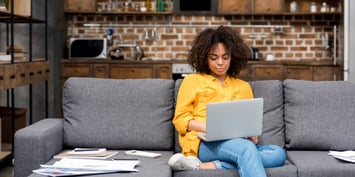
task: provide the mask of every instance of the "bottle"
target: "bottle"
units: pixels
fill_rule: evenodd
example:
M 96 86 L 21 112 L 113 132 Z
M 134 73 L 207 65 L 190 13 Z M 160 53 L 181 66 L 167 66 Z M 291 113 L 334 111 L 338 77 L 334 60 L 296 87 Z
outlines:
M 310 6 L 310 12 L 314 13 L 317 12 L 317 4 L 314 2 L 312 2 Z
M 156 4 L 157 6 L 156 11 L 160 12 L 164 11 L 164 4 L 165 4 L 164 0 L 157 0 Z
M 321 10 L 319 11 L 323 12 L 327 12 L 328 11 L 328 7 L 326 2 L 322 2 Z
M 145 6 L 147 10 L 147 11 L 151 11 L 151 4 L 150 0 L 146 0 Z
M 298 5 L 296 1 L 292 1 L 290 4 L 290 12 L 297 12 L 298 10 Z

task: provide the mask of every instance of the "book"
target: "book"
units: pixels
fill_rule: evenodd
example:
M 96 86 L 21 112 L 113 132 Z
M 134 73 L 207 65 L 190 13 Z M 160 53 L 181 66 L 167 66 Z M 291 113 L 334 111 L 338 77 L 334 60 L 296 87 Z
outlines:
M 104 150 L 100 149 L 97 151 L 96 152 L 91 150 L 85 151 L 84 150 L 78 151 L 78 149 L 73 149 L 75 150 L 65 150 L 54 156 L 53 158 L 74 158 L 97 159 L 106 159 L 110 157 L 112 157 L 118 154 L 118 151 L 116 150 Z

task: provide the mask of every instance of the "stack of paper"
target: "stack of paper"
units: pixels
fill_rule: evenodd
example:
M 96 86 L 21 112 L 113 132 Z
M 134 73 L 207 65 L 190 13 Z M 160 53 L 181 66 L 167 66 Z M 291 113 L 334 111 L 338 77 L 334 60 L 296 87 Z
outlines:
M 76 148 L 73 150 L 66 150 L 54 156 L 54 158 L 81 158 L 100 159 L 106 159 L 113 156 L 117 154 L 119 152 L 116 150 L 107 150 L 104 148 Z
M 331 155 L 336 158 L 346 161 L 355 163 L 355 151 L 329 151 L 329 153 L 327 154 Z
M 97 174 L 109 173 L 120 172 L 132 172 L 139 171 L 134 167 L 141 161 L 137 160 L 105 160 L 83 159 L 70 159 L 64 158 L 51 165 L 41 165 L 41 168 L 32 171 L 38 174 L 50 176 L 69 176 L 76 175 Z

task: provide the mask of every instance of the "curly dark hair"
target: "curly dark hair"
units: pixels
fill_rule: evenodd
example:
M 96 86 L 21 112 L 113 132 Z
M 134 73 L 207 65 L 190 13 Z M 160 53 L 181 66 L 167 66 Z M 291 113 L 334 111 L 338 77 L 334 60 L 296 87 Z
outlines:
M 230 27 L 221 26 L 216 29 L 208 28 L 200 32 L 193 41 L 191 49 L 189 50 L 187 62 L 189 63 L 196 72 L 200 73 L 211 74 L 211 72 L 208 66 L 208 57 L 211 50 L 215 49 L 218 43 L 223 43 L 226 49 L 230 54 L 231 60 L 230 67 L 226 74 L 232 77 L 237 77 L 241 70 L 246 66 L 251 54 L 250 49 L 244 42 L 239 33 Z

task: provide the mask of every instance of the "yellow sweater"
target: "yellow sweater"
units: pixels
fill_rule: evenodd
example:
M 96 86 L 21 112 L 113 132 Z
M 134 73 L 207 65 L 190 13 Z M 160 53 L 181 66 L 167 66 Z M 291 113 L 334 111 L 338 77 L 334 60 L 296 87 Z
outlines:
M 173 121 L 173 123 L 179 134 L 179 142 L 182 149 L 182 153 L 187 156 L 197 156 L 200 142 L 200 139 L 196 136 L 194 131 L 187 131 L 188 122 L 192 119 L 206 121 L 206 104 L 210 102 L 216 102 L 232 100 L 248 99 L 253 98 L 253 93 L 251 88 L 249 84 L 242 80 L 235 78 L 227 77 L 222 88 L 221 84 L 213 76 L 205 74 L 189 74 L 183 80 L 179 89 L 176 106 L 175 115 Z

